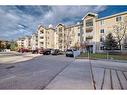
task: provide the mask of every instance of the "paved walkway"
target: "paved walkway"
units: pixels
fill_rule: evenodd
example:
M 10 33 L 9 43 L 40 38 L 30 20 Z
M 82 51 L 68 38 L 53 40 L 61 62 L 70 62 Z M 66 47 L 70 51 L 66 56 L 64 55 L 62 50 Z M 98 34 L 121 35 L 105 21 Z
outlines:
M 86 89 L 107 89 L 127 89 L 127 65 L 126 63 L 108 62 L 108 63 L 105 61 L 100 61 L 92 60 L 90 61 L 86 59 L 78 59 L 73 63 L 71 64 L 62 72 L 45 88 L 48 89 Z M 90 63 L 91 61 L 92 67 L 92 71 L 91 73 Z M 93 73 L 93 77 L 92 75 Z
M 94 77 L 96 89 L 127 89 L 127 63 L 110 62 L 105 61 L 101 61 L 97 60 L 98 61 L 92 60 L 91 62 L 92 64 Z
M 87 59 L 86 61 L 82 60 L 76 60 L 75 62 L 71 64 L 65 69 L 64 70 L 64 71 L 59 74 L 46 88 L 47 89 L 93 89 L 92 78 L 91 76 L 90 65 L 89 66 Z

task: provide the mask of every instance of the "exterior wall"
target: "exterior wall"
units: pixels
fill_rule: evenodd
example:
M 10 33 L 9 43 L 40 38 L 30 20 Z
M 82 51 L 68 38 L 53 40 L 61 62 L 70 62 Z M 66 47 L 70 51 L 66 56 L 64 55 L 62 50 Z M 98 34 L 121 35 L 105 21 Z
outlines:
M 55 48 L 59 49 L 63 51 L 67 49 L 72 48 L 76 46 L 79 46 L 80 44 L 80 27 L 81 27 L 79 23 L 79 25 L 67 26 L 67 27 L 61 24 L 60 24 L 56 27 L 55 38 Z
M 67 42 L 66 48 L 72 48 L 79 47 L 81 42 L 80 39 L 80 29 L 81 25 L 79 24 L 80 25 L 76 25 L 68 27 L 65 29 L 65 32 L 66 36 L 65 34 L 66 38 L 65 36 L 66 40 L 66 44 Z
M 34 50 L 38 48 L 38 36 L 35 32 L 33 35 L 32 33 L 31 40 L 31 49 Z
M 80 46 L 81 43 L 86 43 L 87 47 L 91 49 L 93 53 L 97 52 L 101 52 L 100 48 L 102 47 L 102 42 L 100 42 L 100 38 L 104 38 L 105 40 L 106 35 L 111 32 L 114 36 L 115 34 L 113 32 L 113 26 L 119 23 L 119 22 L 116 22 L 116 17 L 120 16 L 122 17 L 120 22 L 125 22 L 127 23 L 127 12 L 123 12 L 125 13 L 121 13 L 106 17 L 102 18 L 98 18 L 98 15 L 94 13 L 89 13 L 86 15 L 84 17 L 80 23 L 78 24 L 73 25 L 69 26 L 66 26 L 62 24 L 58 24 L 55 29 L 50 27 L 48 28 L 41 26 L 38 27 L 37 32 L 37 38 L 33 35 L 32 34 L 31 45 L 32 43 L 31 49 L 33 45 L 34 46 L 40 48 L 45 48 L 43 49 L 50 48 L 59 49 L 63 51 L 68 48 L 71 48 L 77 46 L 75 45 Z M 20 47 L 30 48 L 29 47 L 28 42 L 29 44 L 29 40 L 26 36 L 25 39 L 19 40 L 17 42 Z M 104 31 L 104 33 L 99 32 L 103 29 Z M 37 42 L 33 42 L 36 40 L 35 39 L 39 41 Z M 34 44 L 36 43 L 36 45 Z
M 38 48 L 45 48 L 45 38 L 46 40 L 45 36 L 46 32 L 45 34 L 46 30 L 44 27 L 40 26 L 39 26 L 37 31 L 38 37 Z
M 27 49 L 31 49 L 31 37 L 30 36 L 26 36 L 24 40 L 24 48 Z
M 57 45 L 58 49 L 62 50 L 63 51 L 64 51 L 66 47 L 65 46 L 65 26 L 61 24 L 59 24 L 58 26 L 57 24 L 56 30 L 56 34 L 58 38 L 56 40 Z
M 53 28 L 49 28 L 48 30 L 47 28 L 46 35 L 46 48 L 52 48 L 50 49 L 54 48 L 54 29 Z
M 24 48 L 24 38 L 19 38 L 17 41 L 18 48 Z
M 96 27 L 97 29 L 96 30 L 98 33 L 98 37 L 97 35 L 98 42 L 100 42 L 99 45 L 98 51 L 99 50 L 100 51 L 104 51 L 100 49 L 102 46 L 103 48 L 103 46 L 100 41 L 100 39 L 101 38 L 106 39 L 104 38 L 108 35 L 107 34 L 111 33 L 115 36 L 116 36 L 114 32 L 113 31 L 113 27 L 114 25 L 118 25 L 118 23 L 123 22 L 124 23 L 125 22 L 127 17 L 127 13 L 125 14 L 123 14 L 114 16 L 104 19 L 98 19 L 96 22 L 97 26 Z M 120 16 L 121 17 L 121 21 L 116 21 L 116 17 L 117 17 Z M 104 29 L 104 33 L 101 33 L 101 30 Z
M 37 32 L 38 34 L 38 48 L 44 48 L 45 49 L 50 48 L 54 48 L 54 31 L 56 31 L 52 28 L 47 28 L 40 26 Z
M 56 30 L 55 29 L 54 36 L 54 49 L 59 49 L 58 42 L 58 34 Z
M 83 20 L 83 34 L 84 40 L 83 40 L 85 44 L 86 42 L 87 47 L 88 46 L 90 47 L 88 49 L 94 53 L 95 53 L 96 49 L 97 37 L 96 24 L 96 18 L 98 18 L 94 15 L 89 15 L 91 16 L 86 16 Z M 91 24 L 88 24 L 88 22 L 91 22 Z

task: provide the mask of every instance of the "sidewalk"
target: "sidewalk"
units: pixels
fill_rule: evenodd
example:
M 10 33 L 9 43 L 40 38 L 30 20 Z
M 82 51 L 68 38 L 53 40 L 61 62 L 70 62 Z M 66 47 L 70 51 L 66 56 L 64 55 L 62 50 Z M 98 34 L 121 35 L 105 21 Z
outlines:
M 88 60 L 83 60 L 77 59 L 79 60 L 74 60 L 76 61 L 72 63 L 65 69 L 63 70 L 65 71 L 63 71 L 50 83 L 49 84 L 46 88 L 47 89 L 66 89 L 64 90 L 69 89 L 81 89 L 79 90 L 84 89 L 93 89 L 92 80 L 90 69 L 90 64 L 89 66 Z

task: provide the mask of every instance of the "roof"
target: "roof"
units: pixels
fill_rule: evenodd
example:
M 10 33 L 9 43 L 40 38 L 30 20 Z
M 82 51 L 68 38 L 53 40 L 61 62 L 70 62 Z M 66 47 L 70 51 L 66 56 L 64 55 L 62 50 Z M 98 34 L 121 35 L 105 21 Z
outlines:
M 60 26 L 58 25 L 65 26 L 64 24 L 60 23 L 57 25 L 56 26 L 56 27 Z
M 111 18 L 117 16 L 124 15 L 122 14 L 127 14 L 127 11 L 123 12 L 122 12 L 108 16 L 96 19 L 98 20 L 102 20 Z
M 82 19 L 83 20 L 89 15 L 98 16 L 98 14 L 92 12 L 88 12 Z
M 79 26 L 83 23 L 71 25 L 66 26 L 66 28 L 77 27 L 75 26 Z

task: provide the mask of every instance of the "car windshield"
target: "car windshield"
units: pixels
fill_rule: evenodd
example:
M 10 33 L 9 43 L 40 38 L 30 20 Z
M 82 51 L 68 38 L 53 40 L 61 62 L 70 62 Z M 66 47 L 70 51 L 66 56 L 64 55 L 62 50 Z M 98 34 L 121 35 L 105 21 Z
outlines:
M 66 50 L 69 51 L 73 51 L 70 49 Z

